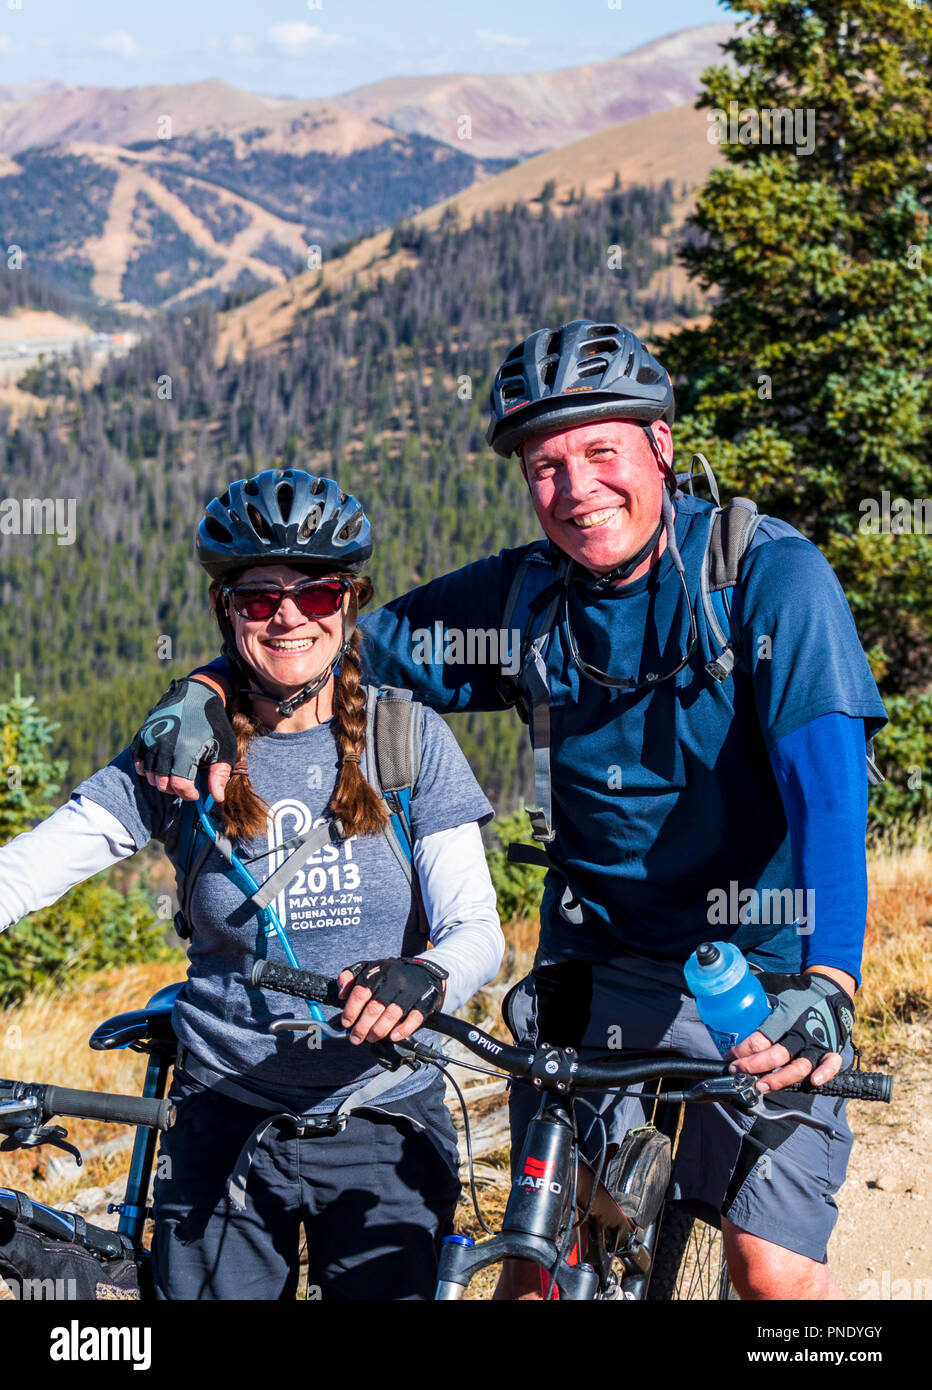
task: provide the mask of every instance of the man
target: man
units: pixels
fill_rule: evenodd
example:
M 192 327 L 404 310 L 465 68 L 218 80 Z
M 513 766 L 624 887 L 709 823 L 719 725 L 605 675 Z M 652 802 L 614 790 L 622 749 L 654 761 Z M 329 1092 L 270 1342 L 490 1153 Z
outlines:
M 620 326 L 580 321 L 535 333 L 508 354 L 494 381 L 488 442 L 504 457 L 516 453 L 549 548 L 534 550 L 548 581 L 534 612 L 550 605 L 550 630 L 521 693 L 534 695 L 535 759 L 543 802 L 534 820 L 549 860 L 535 970 L 509 997 L 509 1021 L 519 1036 L 604 1052 L 612 1028 L 631 1049 L 666 1048 L 717 1055 L 682 981 L 682 963 L 702 941 L 733 940 L 763 975 L 774 1013 L 728 1055 L 780 1104 L 779 1090 L 808 1075 L 820 1086 L 848 1062 L 867 901 L 865 744 L 887 720 L 841 588 L 819 550 L 788 525 L 765 517 L 754 532 L 732 593 L 731 628 L 740 659 L 729 679 L 713 678 L 707 665 L 720 654 L 699 595 L 713 506 L 677 491 L 672 466 L 673 389 L 669 376 L 633 333 Z M 830 1122 L 841 1137 L 702 1105 L 688 1115 L 678 1150 L 673 1195 L 698 1214 L 720 1222 L 732 1281 L 741 1298 L 827 1299 L 843 1296 L 828 1270 L 826 1252 L 851 1143 L 841 1104 L 817 1095 L 791 1098 Z M 424 661 L 424 632 L 500 629 L 516 575 L 530 546 L 492 556 L 414 590 L 363 621 L 370 678 L 408 688 L 442 711 L 499 709 L 514 700 L 496 665 Z M 163 791 L 192 795 L 191 769 L 207 745 L 228 742 L 209 667 L 199 681 L 174 692 L 184 716 L 169 738 L 140 736 L 140 764 Z M 604 1097 L 598 1106 L 613 1140 L 636 1120 L 631 1104 Z M 536 1270 L 514 1264 L 503 1285 L 508 1297 L 534 1296 Z M 526 1092 L 517 1087 L 511 1101 L 515 1148 L 530 1117 Z M 228 771 L 212 767 L 213 790 Z

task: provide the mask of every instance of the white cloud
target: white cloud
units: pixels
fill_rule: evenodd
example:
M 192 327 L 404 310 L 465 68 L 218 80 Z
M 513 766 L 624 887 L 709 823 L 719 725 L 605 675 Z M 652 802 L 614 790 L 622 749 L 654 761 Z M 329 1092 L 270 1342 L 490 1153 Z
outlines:
M 98 50 L 116 55 L 125 58 L 134 58 L 140 55 L 142 51 L 140 47 L 130 34 L 124 30 L 113 30 L 100 38 L 94 46 Z
M 251 37 L 234 33 L 230 40 L 230 50 L 233 55 L 248 55 L 253 53 L 255 46 L 254 41 Z
M 517 47 L 526 48 L 530 46 L 530 38 L 491 31 L 484 29 L 475 30 L 475 37 L 481 45 L 488 47 Z
M 306 54 L 316 49 L 332 47 L 346 42 L 340 35 L 324 33 L 319 27 L 306 24 L 302 21 L 289 21 L 274 24 L 267 29 L 266 36 L 269 43 L 285 56 L 297 56 Z

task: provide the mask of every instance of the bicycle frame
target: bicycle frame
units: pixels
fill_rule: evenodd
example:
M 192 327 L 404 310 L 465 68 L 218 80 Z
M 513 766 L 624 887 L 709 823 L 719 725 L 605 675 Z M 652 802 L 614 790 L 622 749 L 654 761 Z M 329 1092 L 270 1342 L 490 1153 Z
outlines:
M 594 1212 L 588 1218 L 586 1255 L 595 1259 L 578 1260 L 579 1237 L 565 1258 L 561 1254 L 565 1233 L 582 1203 L 576 1193 L 579 1147 L 575 1120 L 564 1099 L 548 1092 L 528 1129 L 512 1181 L 512 1189 L 499 1233 L 469 1246 L 449 1237 L 442 1248 L 435 1299 L 441 1301 L 461 1299 L 473 1277 L 481 1270 L 506 1258 L 535 1260 L 553 1281 L 562 1300 L 592 1300 L 603 1283 L 609 1260 L 617 1253 L 627 1270 L 621 1283 L 626 1297 L 643 1301 L 646 1294 L 664 1206 L 639 1237 L 634 1225 L 609 1242 Z M 656 1102 L 654 1126 L 674 1144 L 679 1126 L 681 1103 Z M 671 1084 L 660 1079 L 657 1090 L 670 1089 Z

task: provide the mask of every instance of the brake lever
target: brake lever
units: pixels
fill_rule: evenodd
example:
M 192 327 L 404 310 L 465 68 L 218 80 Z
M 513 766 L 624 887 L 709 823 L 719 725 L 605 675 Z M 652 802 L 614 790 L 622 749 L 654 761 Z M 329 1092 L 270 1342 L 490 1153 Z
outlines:
M 323 1020 L 290 1018 L 284 1018 L 273 1021 L 269 1027 L 269 1031 L 273 1033 L 288 1031 L 313 1031 L 331 1038 L 339 1039 L 348 1037 L 350 1030 L 344 1027 L 337 1027 Z
M 47 1143 L 72 1155 L 78 1167 L 84 1164 L 79 1150 L 66 1140 L 67 1130 L 60 1126 L 22 1126 L 11 1131 L 0 1143 L 0 1151 L 8 1151 L 36 1147 Z
M 685 1094 L 684 1099 L 699 1102 L 713 1102 L 726 1100 L 736 1104 L 746 1113 L 773 1121 L 795 1122 L 822 1132 L 832 1138 L 840 1137 L 838 1131 L 829 1124 L 805 1112 L 766 1105 L 766 1094 L 756 1089 L 756 1078 L 748 1074 L 736 1073 L 725 1077 L 716 1077 L 700 1082 L 690 1091 Z

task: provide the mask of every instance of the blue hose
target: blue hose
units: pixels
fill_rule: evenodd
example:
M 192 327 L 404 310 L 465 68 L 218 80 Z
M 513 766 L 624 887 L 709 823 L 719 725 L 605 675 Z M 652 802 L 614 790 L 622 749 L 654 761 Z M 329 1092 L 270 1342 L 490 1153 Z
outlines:
M 266 936 L 272 929 L 280 942 L 290 965 L 297 970 L 301 968 L 291 944 L 273 907 L 269 906 L 259 910 L 260 925 Z M 229 864 L 241 888 L 250 896 L 261 887 L 235 852 L 231 851 Z M 215 846 L 218 838 L 216 827 L 210 819 L 208 813 L 214 803 L 212 797 L 208 795 L 205 800 L 199 795 L 195 804 L 201 826 Z M 317 1003 L 305 1000 L 312 1018 L 318 1022 L 325 1022 L 325 1016 Z

